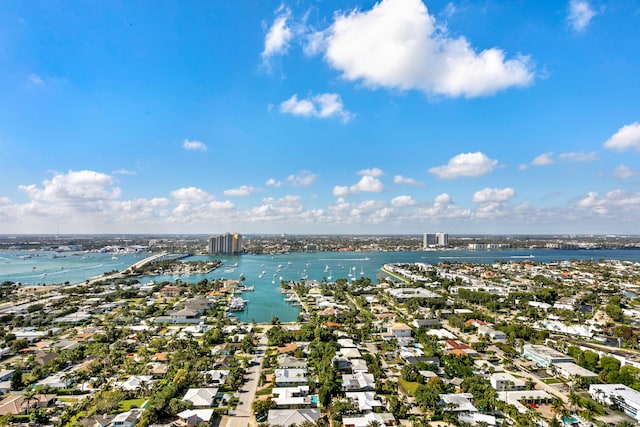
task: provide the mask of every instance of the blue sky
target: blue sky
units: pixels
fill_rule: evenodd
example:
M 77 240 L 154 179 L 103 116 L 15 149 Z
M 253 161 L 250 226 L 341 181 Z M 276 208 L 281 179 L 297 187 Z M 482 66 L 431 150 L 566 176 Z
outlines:
M 637 234 L 640 211 L 640 7 L 637 1 L 454 1 L 386 0 L 382 1 L 340 1 L 250 2 L 240 7 L 236 1 L 95 2 L 3 1 L 0 9 L 0 233 L 221 233 L 418 233 L 440 231 L 459 233 L 598 233 Z

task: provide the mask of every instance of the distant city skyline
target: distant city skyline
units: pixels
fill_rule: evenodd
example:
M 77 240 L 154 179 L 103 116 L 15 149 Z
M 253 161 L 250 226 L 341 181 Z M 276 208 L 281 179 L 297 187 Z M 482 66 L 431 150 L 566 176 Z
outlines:
M 45 1 L 0 3 L 0 234 L 146 233 L 212 234 L 238 230 L 245 234 L 422 234 L 440 229 L 456 234 L 637 234 L 640 214 L 640 8 L 636 2 L 577 0 L 554 2 L 501 2 L 396 0 L 347 2 L 255 2 L 250 9 L 229 1 L 194 3 L 53 3 Z

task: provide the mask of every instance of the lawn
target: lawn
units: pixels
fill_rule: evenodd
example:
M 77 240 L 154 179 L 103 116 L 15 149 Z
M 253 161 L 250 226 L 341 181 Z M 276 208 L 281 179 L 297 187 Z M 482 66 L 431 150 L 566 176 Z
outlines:
M 119 403 L 119 411 L 128 411 L 132 408 L 136 407 L 137 408 L 141 408 L 144 403 L 147 400 L 143 398 L 139 399 L 136 399 L 124 400 Z
M 414 396 L 416 390 L 420 384 L 421 383 L 415 382 L 410 382 L 406 381 L 401 378 L 397 378 L 400 385 L 406 392 L 409 396 Z
M 546 384 L 557 384 L 562 382 L 559 379 L 555 378 L 544 378 L 540 380 Z

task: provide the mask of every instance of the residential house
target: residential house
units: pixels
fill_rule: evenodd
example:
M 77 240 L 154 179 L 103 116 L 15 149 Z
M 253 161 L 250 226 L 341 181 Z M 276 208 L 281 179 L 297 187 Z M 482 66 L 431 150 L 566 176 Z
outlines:
M 218 392 L 218 388 L 193 388 L 188 390 L 182 400 L 186 402 L 191 402 L 194 407 L 199 408 L 203 408 L 212 407 L 216 396 Z
M 315 423 L 319 420 L 321 414 L 319 409 L 311 408 L 309 409 L 275 409 L 269 410 L 267 422 L 268 424 L 273 426 L 277 425 L 283 427 L 288 427 L 292 425 L 300 426 L 307 421 Z
M 308 380 L 307 381 L 306 373 L 307 373 L 306 369 L 290 368 L 292 369 L 281 369 L 279 368 L 274 370 L 275 383 L 278 387 L 299 385 L 306 384 Z
M 303 358 L 298 358 L 291 356 L 287 354 L 282 354 L 277 357 L 277 364 L 279 368 L 292 368 L 307 369 L 307 360 Z
M 106 427 L 110 426 L 114 418 L 115 417 L 107 414 L 101 415 L 96 415 L 88 417 L 85 417 L 79 420 L 80 424 L 84 427 Z
M 440 320 L 438 319 L 414 319 L 413 324 L 416 328 L 421 329 L 440 329 L 442 325 Z
M 55 353 L 51 353 L 42 351 L 40 351 L 35 354 L 34 359 L 35 362 L 41 365 L 45 365 L 53 361 L 57 356 Z
M 150 387 L 154 381 L 152 375 L 145 375 L 135 376 L 135 375 L 130 377 L 125 381 L 119 385 L 120 388 L 127 391 L 135 391 L 140 389 L 144 387 Z
M 562 377 L 566 379 L 570 379 L 575 377 L 585 379 L 583 380 L 591 381 L 595 380 L 598 376 L 597 374 L 572 362 L 561 362 L 553 364 L 553 366 L 558 374 Z
M 35 395 L 30 399 L 25 399 L 24 395 L 11 395 L 0 401 L 0 416 L 7 415 L 7 414 L 20 415 L 26 413 L 27 409 L 34 408 L 44 408 L 49 406 L 54 403 L 57 395 L 51 394 L 38 394 L 40 395 Z
M 640 392 L 637 391 L 623 384 L 591 384 L 589 387 L 589 392 L 592 398 L 597 401 L 607 405 L 617 405 L 626 414 L 638 422 L 640 419 Z
M 491 375 L 489 379 L 491 386 L 497 391 L 506 391 L 525 390 L 525 382 L 509 373 L 505 372 L 499 372 Z
M 134 408 L 136 409 L 130 409 L 129 411 L 118 414 L 113 418 L 111 425 L 113 427 L 132 427 L 136 424 L 142 413 L 142 409 Z
M 304 406 L 317 405 L 317 395 L 311 396 L 309 394 L 309 385 L 300 385 L 302 386 L 288 387 L 276 387 L 272 389 L 273 400 L 279 408 L 288 408 L 297 405 Z
M 370 391 L 375 389 L 375 379 L 373 375 L 368 373 L 364 373 L 358 372 L 358 373 L 342 375 L 342 386 L 343 390 L 348 391 Z
M 404 323 L 393 323 L 387 327 L 387 335 L 393 338 L 400 338 L 411 337 L 413 332 L 410 326 L 409 326 Z
M 537 363 L 538 366 L 547 368 L 553 364 L 565 362 L 573 362 L 573 358 L 569 356 L 548 347 L 542 345 L 526 344 L 523 347 L 523 351 L 522 356 Z
M 209 384 L 216 385 L 220 385 L 224 383 L 229 374 L 229 370 L 223 370 L 217 369 L 219 370 L 212 370 L 204 372 L 208 379 Z
M 485 325 L 481 325 L 477 327 L 477 332 L 478 336 L 484 336 L 488 337 L 493 341 L 506 341 L 507 337 L 506 333 L 496 330 L 489 326 Z
M 440 394 L 440 404 L 443 408 L 443 412 L 469 413 L 478 412 L 477 407 L 476 409 L 472 402 L 474 396 L 470 393 L 461 393 L 457 394 Z
M 372 391 L 360 391 L 358 392 L 349 392 L 345 393 L 346 397 L 352 401 L 358 408 L 361 412 L 372 411 L 385 405 L 376 397 L 376 393 Z
M 199 425 L 203 423 L 208 424 L 211 420 L 214 413 L 214 409 L 200 409 L 194 410 L 191 409 L 180 412 L 177 415 L 179 419 L 180 423 L 188 427 L 194 427 Z
M 170 285 L 168 285 L 163 287 L 160 291 L 162 297 L 168 298 L 172 298 L 180 296 L 186 289 L 186 288 L 178 286 Z
M 375 422 L 382 427 L 389 427 L 393 426 L 397 424 L 393 414 L 389 413 L 380 413 L 370 412 L 361 416 L 355 417 L 343 417 L 342 421 L 343 423 L 343 427 L 366 427 L 370 425 Z

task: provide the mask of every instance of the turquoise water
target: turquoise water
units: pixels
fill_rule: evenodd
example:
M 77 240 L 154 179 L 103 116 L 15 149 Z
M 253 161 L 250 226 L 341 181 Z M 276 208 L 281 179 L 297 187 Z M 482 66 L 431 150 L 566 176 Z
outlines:
M 124 255 L 107 253 L 69 252 L 60 253 L 52 251 L 1 251 L 0 256 L 0 281 L 10 281 L 27 285 L 42 285 L 63 284 L 67 281 L 73 285 L 114 270 L 122 270 L 134 263 L 150 255 L 148 254 L 128 254 Z
M 246 286 L 254 286 L 255 291 L 243 293 L 243 298 L 249 300 L 246 311 L 236 313 L 242 321 L 269 322 L 274 315 L 283 321 L 294 321 L 299 313 L 299 309 L 285 301 L 280 289 L 280 280 L 300 280 L 304 277 L 310 280 L 368 277 L 374 282 L 384 263 L 404 262 L 411 263 L 418 262 L 435 263 L 449 261 L 491 263 L 497 260 L 514 261 L 530 260 L 537 262 L 549 262 L 573 259 L 580 260 L 618 259 L 640 262 L 640 250 L 508 250 L 487 252 L 483 251 L 459 251 L 400 252 L 332 252 L 296 253 L 273 255 L 248 255 L 229 257 L 214 257 L 202 256 L 187 258 L 193 260 L 222 259 L 224 266 L 209 274 L 185 276 L 159 276 L 139 278 L 144 282 L 152 279 L 157 282 L 165 280 L 173 282 L 178 278 L 186 282 L 197 282 L 205 278 L 209 280 L 220 278 L 238 279 L 244 275 Z M 0 282 L 8 280 L 27 285 L 45 284 L 78 283 L 112 270 L 121 270 L 149 255 L 145 254 L 116 255 L 114 260 L 112 254 L 87 253 L 83 252 L 62 254 L 53 252 L 25 251 L 0 252 Z

